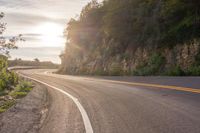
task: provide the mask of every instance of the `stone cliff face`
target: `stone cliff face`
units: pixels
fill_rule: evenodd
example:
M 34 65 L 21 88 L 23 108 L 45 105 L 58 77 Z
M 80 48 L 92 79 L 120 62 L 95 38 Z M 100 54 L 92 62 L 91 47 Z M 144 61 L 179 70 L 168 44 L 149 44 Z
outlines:
M 177 45 L 172 48 L 158 48 L 144 47 L 140 47 L 134 50 L 130 48 L 125 49 L 123 53 L 117 52 L 118 48 L 116 47 L 118 44 L 112 40 L 106 42 L 111 44 L 107 45 L 105 40 L 102 45 L 94 49 L 92 53 L 87 53 L 87 50 L 84 50 L 76 48 L 67 48 L 66 53 L 61 56 L 62 64 L 59 72 L 63 73 L 72 74 L 86 74 L 109 75 L 131 75 L 133 71 L 134 71 L 140 66 L 146 63 L 147 64 L 150 59 L 151 55 L 155 53 L 159 53 L 165 58 L 165 62 L 161 69 L 163 72 L 168 70 L 173 67 L 178 66 L 183 70 L 185 70 L 192 66 L 195 62 L 196 57 L 200 52 L 200 44 L 197 40 L 191 43 L 184 44 L 180 45 Z M 117 54 L 113 54 L 113 50 Z M 113 46 L 111 47 L 107 47 L 105 46 Z
M 183 70 L 186 69 L 191 66 L 195 63 L 195 57 L 199 54 L 200 48 L 200 43 L 196 41 L 195 42 L 188 45 L 188 44 L 181 45 L 177 45 L 177 46 L 170 50 L 171 49 L 165 49 L 164 51 L 164 55 L 166 59 L 167 63 L 166 61 L 166 67 L 168 67 L 172 65 L 176 65 L 180 66 Z

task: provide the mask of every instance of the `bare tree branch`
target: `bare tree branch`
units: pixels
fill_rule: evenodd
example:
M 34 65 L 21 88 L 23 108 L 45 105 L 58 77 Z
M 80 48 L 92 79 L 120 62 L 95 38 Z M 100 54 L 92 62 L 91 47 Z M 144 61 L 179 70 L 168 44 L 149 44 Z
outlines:
M 9 57 L 9 51 L 12 49 L 17 49 L 18 47 L 16 45 L 17 42 L 20 41 L 25 41 L 22 37 L 21 33 L 20 35 L 9 38 L 4 37 L 3 34 L 6 29 L 6 26 L 7 24 L 3 22 L 1 22 L 2 18 L 6 15 L 2 12 L 0 14 L 0 54 L 4 55 Z

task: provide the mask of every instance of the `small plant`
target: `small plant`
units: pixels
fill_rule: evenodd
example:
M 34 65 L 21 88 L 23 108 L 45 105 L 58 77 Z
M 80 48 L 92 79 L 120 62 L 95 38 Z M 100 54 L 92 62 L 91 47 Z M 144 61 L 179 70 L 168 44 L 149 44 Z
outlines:
M 199 51 L 195 58 L 195 64 L 193 65 L 199 66 L 200 64 L 200 49 Z
M 121 58 L 126 60 L 130 59 L 130 54 L 129 53 L 125 53 L 123 54 L 122 54 Z
M 177 66 L 173 67 L 166 72 L 166 75 L 171 76 L 182 76 L 186 75 L 184 71 L 182 70 L 180 66 Z
M 2 94 L 1 93 L 3 94 L 2 95 L 10 95 L 12 100 L 6 100 L 6 98 L 2 105 L 0 105 L 0 113 L 6 112 L 5 111 L 16 103 L 15 99 L 19 99 L 25 97 L 28 93 L 29 92 L 32 90 L 32 86 L 33 87 L 31 82 L 23 81 L 21 81 L 14 89 L 14 90 L 9 93 L 10 94 L 3 92 L 1 92 L 0 95 Z
M 27 81 L 22 81 L 17 85 L 15 90 L 19 92 L 28 92 L 32 90 L 32 83 Z
M 109 74 L 111 76 L 118 76 L 123 75 L 123 71 L 121 66 L 120 65 L 116 63 L 117 64 L 113 64 L 110 69 Z
M 6 109 L 4 109 L 0 108 L 0 113 L 2 113 L 6 111 Z
M 2 91 L 0 91 L 0 96 L 4 96 L 8 94 L 8 92 Z
M 187 75 L 190 76 L 200 76 L 200 66 L 191 66 L 191 68 L 190 66 L 186 72 Z
M 14 86 L 18 84 L 18 78 L 17 74 L 16 74 L 13 72 L 8 71 L 7 68 L 7 60 L 3 58 L 0 58 L 0 92 L 7 91 L 5 90 L 10 90 Z
M 4 112 L 15 104 L 17 102 L 14 100 L 9 100 L 5 102 L 0 106 L 0 113 L 3 113 Z
M 155 53 L 149 58 L 148 62 L 141 64 L 136 68 L 137 69 L 133 71 L 133 75 L 140 76 L 154 75 L 160 72 L 164 63 L 165 63 L 165 59 L 161 54 Z
M 96 75 L 104 76 L 107 75 L 106 71 L 105 71 L 101 69 L 97 69 L 95 72 L 95 76 Z
M 2 80 L 4 79 L 0 79 L 0 92 L 3 92 L 5 88 L 5 86 L 6 86 L 4 81 Z
M 12 97 L 17 99 L 25 97 L 27 94 L 27 92 L 14 92 L 10 94 Z
M 30 82 L 24 81 L 22 81 L 16 86 L 14 91 L 9 94 L 14 98 L 18 99 L 26 96 L 28 92 L 30 92 L 32 89 L 32 83 Z

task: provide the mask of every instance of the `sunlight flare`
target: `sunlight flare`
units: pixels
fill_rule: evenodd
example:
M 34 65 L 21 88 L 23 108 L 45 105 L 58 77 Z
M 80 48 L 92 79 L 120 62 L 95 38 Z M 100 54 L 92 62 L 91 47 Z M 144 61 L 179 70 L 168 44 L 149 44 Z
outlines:
M 44 44 L 43 45 L 51 47 L 61 46 L 59 45 L 63 44 L 64 46 L 65 39 L 64 41 L 63 34 L 63 27 L 61 25 L 54 23 L 53 23 L 47 22 L 49 23 L 45 23 L 41 24 L 35 28 L 35 33 L 36 33 L 40 34 L 40 38 Z

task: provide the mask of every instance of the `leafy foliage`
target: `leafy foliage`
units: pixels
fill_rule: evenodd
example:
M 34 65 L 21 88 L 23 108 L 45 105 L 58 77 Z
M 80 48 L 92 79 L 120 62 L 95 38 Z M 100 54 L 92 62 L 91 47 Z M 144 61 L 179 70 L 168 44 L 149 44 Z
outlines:
M 5 111 L 16 103 L 15 99 L 12 98 L 20 98 L 24 96 L 32 89 L 29 82 L 20 82 L 19 86 L 18 84 L 19 80 L 18 75 L 11 71 L 8 71 L 8 68 L 7 59 L 9 55 L 9 50 L 11 49 L 15 49 L 18 47 L 15 45 L 17 41 L 22 41 L 21 35 L 14 37 L 4 37 L 3 34 L 6 28 L 6 23 L 0 22 L 0 96 L 8 95 L 6 96 L 10 98 L 1 97 L 0 113 L 6 112 Z M 0 19 L 1 21 L 4 16 L 4 13 L 0 13 Z M 12 97 L 7 94 L 12 91 L 16 93 L 13 93 L 13 97 Z M 16 86 L 17 85 L 17 88 Z
M 17 102 L 14 100 L 9 100 L 5 102 L 4 101 L 3 105 L 0 106 L 0 113 L 3 113 L 4 112 L 15 104 Z
M 189 42 L 200 37 L 200 0 L 105 0 L 101 3 L 99 3 L 95 0 L 93 0 L 85 6 L 82 11 L 79 18 L 69 21 L 66 31 L 67 42 L 64 57 L 69 61 L 65 64 L 79 64 L 83 60 L 88 59 L 88 63 L 89 61 L 99 57 L 103 58 L 121 55 L 128 51 L 134 52 L 139 47 L 149 47 L 161 49 L 165 47 L 169 47 L 171 48 L 179 44 L 184 44 L 185 42 Z M 162 63 L 158 61 L 164 60 L 158 56 L 151 57 L 151 59 L 155 58 L 158 62 L 152 60 L 139 66 L 138 70 L 134 71 L 136 75 L 150 75 L 156 73 Z M 174 67 L 171 73 L 173 75 L 182 74 L 178 67 Z M 69 67 L 69 70 L 77 70 L 78 65 L 74 65 L 74 67 Z M 113 69 L 117 73 L 121 73 L 120 68 Z M 97 72 L 101 73 L 103 72 L 99 71 Z
M 161 54 L 155 53 L 150 57 L 150 58 L 148 62 L 141 65 L 136 68 L 136 70 L 134 70 L 133 75 L 141 76 L 150 75 L 154 75 L 161 72 L 163 64 L 165 63 L 165 59 Z
M 27 95 L 27 93 L 31 91 L 33 87 L 31 82 L 23 81 L 21 81 L 15 88 L 13 92 L 12 91 L 10 95 L 14 98 L 18 98 L 16 99 L 21 98 Z
M 4 13 L 2 11 L 0 14 L 0 55 L 4 55 L 9 56 L 9 50 L 12 49 L 17 49 L 16 42 L 19 41 L 24 41 L 24 39 L 22 39 L 22 35 L 21 34 L 17 36 L 9 37 L 4 37 L 3 34 L 6 29 L 6 23 L 2 22 L 2 18 L 4 17 Z
M 41 68 L 57 68 L 60 66 L 57 64 L 52 63 L 54 62 L 46 61 L 39 61 L 39 59 L 33 61 L 29 61 L 20 59 L 16 59 L 14 60 L 10 60 L 8 61 L 8 65 L 9 67 L 18 66 L 33 66 Z
M 102 38 L 112 38 L 119 42 L 121 46 L 118 47 L 124 49 L 131 45 L 134 49 L 139 46 L 152 45 L 158 47 L 162 47 L 166 45 L 171 46 L 186 41 L 190 41 L 196 38 L 200 38 L 200 2 L 197 0 L 164 0 L 166 1 L 158 0 L 107 0 L 102 3 L 98 3 L 97 1 L 93 0 L 83 9 L 79 19 L 77 20 L 73 19 L 69 22 L 66 30 L 67 36 L 69 43 L 68 45 L 77 45 L 88 50 L 86 51 L 91 53 L 93 49 L 102 43 Z
M 118 76 L 123 75 L 123 71 L 121 66 L 119 65 L 121 64 L 115 63 L 114 62 L 111 66 L 109 73 L 109 75 L 114 76 Z
M 193 66 L 189 67 L 187 71 L 186 70 L 186 75 L 193 76 L 200 76 L 200 66 Z
M 15 90 L 19 92 L 28 92 L 32 90 L 32 83 L 30 82 L 25 81 L 21 81 L 16 87 Z
M 165 75 L 172 76 L 185 76 L 186 74 L 184 70 L 182 70 L 180 66 L 176 66 L 171 68 L 165 73 Z
M 0 92 L 5 91 L 7 88 L 7 90 L 12 89 L 12 87 L 16 85 L 18 82 L 18 76 L 13 72 L 9 72 L 7 69 L 7 63 L 6 59 L 0 58 Z

